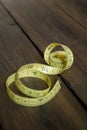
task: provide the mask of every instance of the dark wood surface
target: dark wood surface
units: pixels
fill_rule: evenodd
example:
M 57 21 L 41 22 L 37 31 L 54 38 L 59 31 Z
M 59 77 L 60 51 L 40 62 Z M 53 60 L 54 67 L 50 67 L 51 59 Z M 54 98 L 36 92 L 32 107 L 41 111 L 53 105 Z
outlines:
M 80 24 L 75 20 L 73 16 L 68 16 L 71 14 L 67 14 L 60 8 L 64 4 L 57 5 L 61 2 L 59 0 L 58 2 L 51 0 L 52 1 L 47 0 L 46 3 L 42 0 L 38 0 L 36 3 L 35 0 L 22 0 L 21 3 L 21 9 L 20 6 L 20 1 L 14 0 L 11 1 L 7 0 L 3 0 L 3 2 L 5 5 L 5 6 L 9 12 L 14 18 L 19 26 L 21 26 L 21 27 L 28 37 L 28 39 L 30 38 L 43 54 L 44 50 L 49 43 L 57 41 L 58 42 L 63 43 L 69 46 L 72 50 L 75 56 L 75 61 L 73 67 L 68 71 L 62 74 L 64 80 L 65 78 L 67 85 L 75 95 L 77 95 L 80 101 L 86 106 L 87 106 L 87 95 L 86 97 L 87 89 L 87 78 L 86 74 L 87 70 L 87 59 L 85 58 L 87 54 L 86 52 L 87 48 L 86 43 L 87 45 L 87 30 Z M 69 2 L 66 1 L 66 5 L 69 6 Z M 76 8 L 72 3 L 72 8 L 70 9 Z M 87 19 L 83 17 L 83 18 L 86 22 Z M 72 73 L 71 75 L 70 77 L 70 73 Z M 85 13 L 83 12 L 82 12 L 83 14 Z M 80 13 L 78 16 L 79 17 Z M 68 82 L 69 80 L 69 84 Z M 84 86 L 84 90 L 83 88 Z
M 47 0 L 46 2 L 43 0 L 21 0 L 21 2 L 17 0 L 0 0 L 0 129 L 3 130 L 62 130 L 87 130 L 87 57 L 86 59 L 87 54 L 86 49 L 87 51 L 87 29 L 86 31 L 87 23 L 86 12 L 87 12 L 86 8 L 87 2 L 84 0 L 75 0 L 71 1 L 67 0 Z M 32 63 L 36 62 L 45 64 L 43 57 L 44 50 L 48 44 L 55 41 L 58 42 L 63 43 L 71 48 L 74 54 L 75 58 L 74 64 L 73 64 L 72 68 L 64 72 L 59 76 L 61 80 L 62 82 L 62 88 L 55 98 L 50 102 L 42 106 L 34 108 L 20 106 L 12 102 L 8 97 L 6 93 L 5 87 L 5 82 L 8 76 L 17 70 L 20 66 L 28 63 Z M 36 87 L 40 86 L 44 87 L 43 82 L 35 80 L 30 80 L 30 82 L 33 87 L 36 85 Z M 58 77 L 58 76 L 51 76 L 52 82 L 53 84 Z

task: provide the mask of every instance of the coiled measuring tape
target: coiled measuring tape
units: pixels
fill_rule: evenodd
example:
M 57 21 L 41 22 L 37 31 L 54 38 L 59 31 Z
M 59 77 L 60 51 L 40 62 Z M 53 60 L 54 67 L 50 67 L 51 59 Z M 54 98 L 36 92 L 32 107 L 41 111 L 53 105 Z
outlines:
M 17 72 L 8 77 L 6 81 L 6 87 L 7 93 L 11 100 L 13 100 L 15 103 L 26 106 L 30 106 L 34 107 L 35 106 L 39 106 L 44 104 L 50 101 L 59 91 L 61 87 L 60 84 L 60 80 L 57 80 L 54 86 L 52 88 L 51 85 L 51 81 L 48 75 L 54 75 L 62 73 L 65 70 L 69 69 L 71 66 L 73 62 L 73 58 L 74 59 L 72 51 L 66 46 L 58 43 L 50 43 L 52 44 L 48 45 L 44 53 L 44 58 L 47 64 L 49 64 L 50 65 L 46 65 L 37 63 L 27 64 L 19 68 Z M 44 81 L 48 86 L 49 87 L 43 90 L 36 90 L 28 87 L 22 83 L 21 78 L 25 78 L 26 77 L 33 77 L 38 78 Z M 20 92 L 26 95 L 25 97 L 23 96 L 18 95 L 11 90 L 10 85 L 14 82 Z M 53 52 L 52 51 L 56 46 L 61 46 L 63 49 L 63 51 L 59 51 Z M 28 96 L 30 97 L 27 97 Z

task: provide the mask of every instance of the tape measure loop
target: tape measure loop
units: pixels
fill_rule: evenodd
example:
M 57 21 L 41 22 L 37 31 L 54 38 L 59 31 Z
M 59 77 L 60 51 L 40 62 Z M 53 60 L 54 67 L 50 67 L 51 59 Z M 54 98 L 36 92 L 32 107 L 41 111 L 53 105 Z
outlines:
M 58 43 L 51 43 L 46 49 L 44 53 L 44 58 L 46 62 L 48 65 L 41 64 L 37 63 L 27 64 L 23 66 L 20 67 L 17 72 L 8 77 L 6 81 L 6 87 L 7 93 L 11 100 L 18 104 L 26 106 L 30 106 L 34 107 L 35 106 L 39 106 L 44 104 L 48 102 L 54 97 L 56 96 L 56 95 L 59 91 L 61 87 L 60 85 L 60 81 L 59 79 L 51 89 L 51 81 L 48 75 L 54 75 L 59 74 L 66 70 L 70 68 L 73 62 L 74 58 L 72 51 L 66 46 L 62 44 Z M 46 89 L 42 90 L 38 90 L 30 88 L 23 84 L 21 80 L 19 79 L 27 77 L 38 78 L 42 80 L 46 83 L 48 87 Z M 28 96 L 29 96 L 29 98 L 25 96 L 21 96 L 14 93 L 10 88 L 10 85 L 14 82 L 20 92 Z M 63 49 L 63 51 L 59 51 L 53 52 L 52 51 L 56 46 L 61 46 Z
M 28 96 L 35 97 L 39 97 L 43 96 L 47 94 L 51 88 L 51 81 L 49 77 L 45 74 L 39 71 L 35 70 L 28 68 L 30 69 L 27 68 L 23 68 L 21 71 L 21 68 L 16 72 L 15 77 L 15 83 L 17 87 L 19 90 L 20 91 L 24 94 Z M 20 79 L 20 78 L 24 78 L 25 77 L 33 77 L 38 78 L 42 80 L 47 84 L 48 88 L 47 88 L 43 90 L 38 90 L 30 88 L 23 84 L 21 80 Z M 26 69 L 26 72 L 25 70 Z M 25 72 L 27 73 L 24 73 Z

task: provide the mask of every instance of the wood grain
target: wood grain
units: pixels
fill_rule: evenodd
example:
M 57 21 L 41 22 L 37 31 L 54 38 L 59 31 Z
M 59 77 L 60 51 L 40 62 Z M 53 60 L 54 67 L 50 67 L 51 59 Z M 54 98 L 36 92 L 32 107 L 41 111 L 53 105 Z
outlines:
M 55 3 L 55 5 L 60 7 L 61 9 L 65 11 L 65 13 L 66 13 L 79 23 L 82 27 L 87 29 L 87 14 L 86 16 L 87 12 L 87 1 L 85 0 L 72 0 L 74 1 L 70 0 L 56 0 L 51 2 Z
M 63 43 L 71 48 L 74 54 L 75 58 L 74 64 L 70 70 L 62 74 L 62 78 L 65 82 L 71 91 L 73 91 L 74 95 L 76 95 L 80 101 L 81 102 L 83 103 L 86 108 L 87 106 L 87 95 L 86 97 L 87 89 L 87 57 L 86 59 L 87 54 L 86 49 L 87 51 L 87 31 L 85 27 L 84 28 L 86 22 L 85 22 L 81 20 L 81 23 L 76 22 L 80 19 L 86 20 L 83 16 L 85 12 L 83 11 L 81 15 L 81 8 L 85 6 L 79 6 L 80 1 L 76 0 L 76 4 L 75 1 L 71 2 L 71 3 L 67 0 L 64 2 L 63 0 L 60 4 L 60 1 L 57 2 L 56 0 L 52 1 L 47 0 L 45 3 L 44 0 L 36 0 L 38 1 L 32 0 L 21 0 L 21 4 L 20 6 L 20 1 L 14 0 L 8 1 L 10 0 L 1 0 L 4 4 L 7 9 L 8 9 L 10 15 L 11 14 L 13 16 L 17 23 L 24 32 L 27 37 L 32 39 L 30 40 L 33 41 L 34 45 L 38 47 L 42 54 L 44 51 L 44 50 L 49 43 L 57 41 L 58 42 Z M 76 17 L 76 21 L 74 17 L 76 16 L 76 15 L 80 17 Z M 83 0 L 83 5 L 86 5 L 84 1 Z M 78 11 L 78 9 L 76 5 L 78 5 L 79 9 Z M 64 10 L 63 10 L 60 8 L 63 8 L 64 6 Z M 66 10 L 67 13 L 65 13 L 65 11 L 63 11 Z M 82 23 L 83 26 L 81 26 Z M 72 9 L 71 7 L 72 5 Z M 67 11 L 66 9 L 67 7 Z M 75 11 L 74 9 L 75 7 Z
M 5 82 L 8 76 L 17 70 L 20 66 L 25 64 L 27 63 L 31 63 L 35 62 L 44 63 L 44 61 L 37 50 L 29 40 L 24 34 L 15 22 L 9 15 L 1 5 L 0 6 L 0 56 L 0 120 L 1 128 L 4 130 L 59 130 L 57 129 L 66 130 L 64 129 L 70 130 L 77 129 L 82 130 L 86 130 L 87 128 L 87 113 L 78 101 L 68 89 L 64 84 L 62 81 L 62 89 L 52 101 L 40 107 L 33 108 L 20 106 L 12 102 L 8 97 L 5 90 L 6 86 L 5 87 Z M 53 77 L 52 79 L 53 83 L 58 77 Z M 41 85 L 38 81 L 37 85 Z M 35 85 L 32 81 L 32 86 Z

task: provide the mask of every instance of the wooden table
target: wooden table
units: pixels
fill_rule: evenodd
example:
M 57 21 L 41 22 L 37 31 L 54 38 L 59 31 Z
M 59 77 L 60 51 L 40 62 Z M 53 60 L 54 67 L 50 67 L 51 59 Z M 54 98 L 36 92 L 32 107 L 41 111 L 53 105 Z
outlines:
M 3 130 L 87 130 L 87 1 L 85 0 L 43 0 L 0 0 L 0 129 Z M 50 42 L 59 42 L 64 44 L 71 48 L 74 54 L 75 58 L 73 66 L 68 70 L 64 72 L 59 76 L 62 82 L 62 88 L 54 99 L 48 103 L 42 106 L 33 108 L 21 106 L 14 103 L 10 100 L 6 93 L 6 87 L 5 82 L 8 76 L 16 71 L 20 66 L 28 63 L 32 63 L 36 62 L 45 64 L 43 57 L 44 50 Z M 37 81 L 33 79 L 33 83 L 31 79 L 31 85 L 36 87 L 40 86 L 44 87 L 44 85 L 41 81 Z M 58 76 L 52 76 L 52 82 L 55 82 Z

